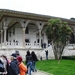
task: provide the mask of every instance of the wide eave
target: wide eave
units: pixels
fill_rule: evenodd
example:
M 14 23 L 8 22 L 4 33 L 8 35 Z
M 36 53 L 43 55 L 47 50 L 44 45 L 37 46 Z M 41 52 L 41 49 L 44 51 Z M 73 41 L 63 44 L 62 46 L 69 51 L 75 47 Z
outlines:
M 35 20 L 49 22 L 47 21 L 51 18 L 60 18 L 62 20 L 67 22 L 72 25 L 75 25 L 75 21 L 74 20 L 68 19 L 57 17 L 45 15 L 38 14 L 25 12 L 16 11 L 12 10 L 4 9 L 0 9 L 0 22 L 4 17 L 8 17 L 19 18 L 26 19 Z

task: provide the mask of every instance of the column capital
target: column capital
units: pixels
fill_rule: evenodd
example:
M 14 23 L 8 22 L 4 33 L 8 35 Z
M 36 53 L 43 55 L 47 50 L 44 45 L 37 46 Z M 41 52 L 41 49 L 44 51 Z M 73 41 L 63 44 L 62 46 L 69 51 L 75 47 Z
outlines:
M 37 21 L 37 25 L 40 30 L 40 28 L 43 29 L 43 27 L 46 23 L 47 22 Z
M 5 26 L 9 26 L 7 25 L 11 22 L 12 18 L 10 18 L 4 17 L 3 20 L 3 25 Z
M 22 27 L 27 27 L 27 26 L 30 21 L 31 20 L 22 20 L 21 18 L 20 23 Z

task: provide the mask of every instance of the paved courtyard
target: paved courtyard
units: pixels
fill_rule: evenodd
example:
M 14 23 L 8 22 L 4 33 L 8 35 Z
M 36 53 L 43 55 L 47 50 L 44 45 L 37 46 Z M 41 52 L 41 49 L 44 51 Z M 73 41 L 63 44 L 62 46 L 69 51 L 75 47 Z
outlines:
M 36 72 L 32 72 L 32 75 L 53 75 L 42 71 L 38 71 Z M 28 75 L 28 74 L 27 73 L 27 75 Z

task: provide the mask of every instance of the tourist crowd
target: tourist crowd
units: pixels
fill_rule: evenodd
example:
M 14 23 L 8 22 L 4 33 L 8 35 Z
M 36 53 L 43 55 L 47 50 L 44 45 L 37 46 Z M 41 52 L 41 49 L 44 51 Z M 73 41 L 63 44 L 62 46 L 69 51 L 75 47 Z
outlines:
M 9 61 L 5 55 L 0 55 L 0 75 L 24 75 L 28 74 L 31 75 L 31 72 L 37 72 L 36 65 L 37 60 L 38 61 L 37 57 L 34 51 L 31 52 L 31 54 L 29 50 L 28 49 L 26 56 L 25 57 L 26 59 L 24 63 L 22 57 L 19 53 L 15 53 L 17 52 L 11 54 L 10 59 Z M 26 62 L 26 63 L 25 64 L 25 62 Z

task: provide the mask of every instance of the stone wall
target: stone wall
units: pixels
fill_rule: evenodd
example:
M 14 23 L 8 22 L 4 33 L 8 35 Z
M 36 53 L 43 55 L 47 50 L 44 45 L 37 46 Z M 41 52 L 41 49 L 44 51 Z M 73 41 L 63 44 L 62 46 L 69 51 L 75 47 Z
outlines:
M 45 49 L 30 49 L 30 52 L 34 51 L 36 54 L 39 60 L 40 60 L 41 55 L 43 59 L 43 60 L 47 58 L 46 57 L 45 50 L 48 50 L 49 54 L 48 52 L 49 56 L 49 59 L 54 59 L 54 54 L 52 48 L 52 46 L 50 46 Z M 10 49 L 12 48 L 8 49 L 0 49 L 0 55 L 3 54 L 7 56 L 9 59 L 11 54 L 17 52 L 15 51 L 19 51 L 19 52 L 22 57 L 24 61 L 25 59 L 26 53 L 28 49 L 25 49 L 21 48 L 23 49 L 17 48 Z M 70 47 L 66 47 L 64 50 L 62 55 L 65 56 L 75 56 L 75 50 L 73 49 L 71 48 L 73 47 L 68 48 Z
M 10 49 L 12 48 L 8 49 L 0 49 L 0 55 L 2 55 L 2 54 L 6 56 L 7 56 L 8 59 L 10 59 L 10 56 L 11 54 L 17 52 L 15 51 L 19 51 L 19 52 L 22 57 L 24 61 L 25 59 L 26 53 L 28 49 L 20 49 L 16 48 Z M 33 50 L 36 54 L 39 60 L 40 56 L 40 52 L 43 50 L 41 49 L 31 49 L 28 51 L 32 52 Z

